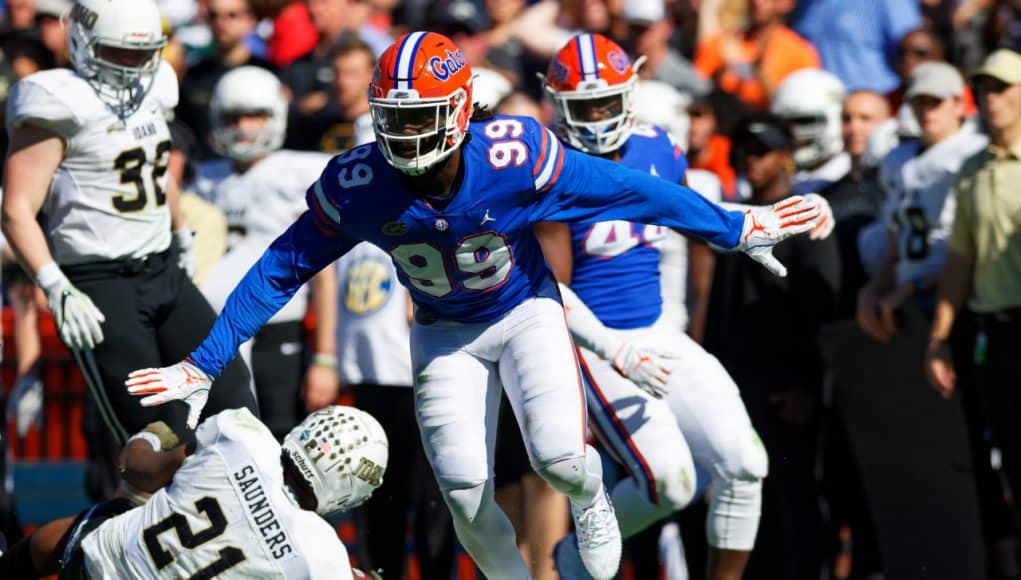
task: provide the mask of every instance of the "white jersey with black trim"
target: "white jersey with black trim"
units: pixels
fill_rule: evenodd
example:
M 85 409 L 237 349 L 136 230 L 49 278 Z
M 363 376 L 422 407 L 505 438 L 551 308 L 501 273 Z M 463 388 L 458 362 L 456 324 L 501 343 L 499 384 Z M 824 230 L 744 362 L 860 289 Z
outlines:
M 686 302 L 687 298 L 688 264 L 688 246 L 686 236 L 667 228 L 666 236 L 656 245 L 660 252 L 660 283 L 663 306 L 662 318 L 669 321 L 670 328 L 676 328 L 686 332 L 689 320 Z M 721 182 L 716 175 L 706 170 L 688 169 L 685 174 L 686 182 L 689 187 L 713 202 L 721 203 L 723 195 Z
M 171 240 L 170 216 L 165 194 L 171 140 L 166 120 L 178 101 L 177 79 L 170 65 L 164 62 L 157 71 L 151 88 L 136 111 L 122 121 L 105 105 L 85 79 L 70 69 L 55 69 L 38 72 L 19 81 L 12 89 L 7 106 L 8 131 L 24 125 L 37 126 L 59 135 L 65 143 L 64 156 L 52 180 L 46 201 L 43 206 L 44 227 L 55 262 L 64 265 L 127 258 L 138 258 L 168 249 Z
M 215 204 L 226 216 L 229 230 L 227 254 L 211 268 L 202 283 L 201 290 L 216 310 L 221 310 L 230 293 L 273 240 L 287 229 L 306 208 L 305 196 L 307 188 L 317 180 L 331 158 L 328 154 L 282 150 L 278 150 L 259 161 L 243 173 L 235 172 L 230 161 L 222 159 L 201 164 L 192 190 L 205 199 Z M 269 321 L 273 323 L 301 320 L 306 314 L 308 291 L 304 286 L 287 305 Z
M 896 233 L 898 249 L 898 261 L 896 265 L 896 283 L 900 285 L 916 281 L 939 273 L 945 261 L 956 205 L 953 187 L 962 163 L 989 144 L 987 137 L 978 133 L 971 124 L 965 124 L 955 135 L 925 149 L 920 140 L 902 142 L 883 158 L 879 170 L 880 184 L 887 196 L 881 217 L 885 226 Z
M 196 433 L 198 444 L 195 453 L 185 460 L 168 486 L 156 492 L 144 505 L 108 520 L 84 538 L 82 543 L 88 576 L 95 580 L 194 578 L 327 579 L 350 579 L 352 575 L 345 548 L 332 527 L 316 513 L 302 509 L 285 489 L 280 455 L 282 450 L 268 429 L 246 409 L 224 411 L 204 421 Z
M 408 291 L 398 280 L 392 261 L 386 252 L 367 242 L 357 245 L 337 262 L 339 304 L 337 326 L 337 349 L 340 365 L 340 374 L 348 384 L 375 384 L 393 386 L 412 386 L 412 368 L 410 354 L 410 327 L 407 319 Z

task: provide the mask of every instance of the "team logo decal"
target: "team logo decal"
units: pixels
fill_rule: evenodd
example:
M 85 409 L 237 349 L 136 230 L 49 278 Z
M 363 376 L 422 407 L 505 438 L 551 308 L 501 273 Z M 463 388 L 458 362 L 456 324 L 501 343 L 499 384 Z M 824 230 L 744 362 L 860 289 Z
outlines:
M 565 82 L 569 73 L 569 70 L 559 59 L 554 61 L 552 68 L 551 74 L 557 81 L 561 82 Z
M 434 76 L 439 80 L 444 81 L 465 67 L 465 59 L 461 50 L 454 51 L 453 53 L 446 49 L 446 58 L 442 58 L 435 56 L 428 61 L 428 65 Z
M 303 442 L 307 440 L 311 437 L 311 433 L 309 429 L 304 429 L 299 437 L 299 442 Z
M 434 224 L 434 228 L 438 231 L 445 231 L 449 228 L 449 224 L 447 220 L 443 218 L 437 218 Z
M 630 61 L 627 55 L 619 51 L 613 50 L 608 53 L 607 58 L 610 65 L 619 73 L 623 74 L 630 65 Z
M 408 231 L 409 227 L 408 223 L 401 221 L 391 221 L 385 223 L 382 227 L 382 234 L 390 236 L 400 236 L 406 234 Z

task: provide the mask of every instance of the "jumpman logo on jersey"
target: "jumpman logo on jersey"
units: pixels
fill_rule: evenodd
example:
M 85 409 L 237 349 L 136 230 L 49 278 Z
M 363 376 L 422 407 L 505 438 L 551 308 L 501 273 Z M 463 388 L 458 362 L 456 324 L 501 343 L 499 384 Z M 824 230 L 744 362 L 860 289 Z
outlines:
M 653 163 L 650 167 L 650 174 L 653 176 L 659 177 L 659 174 L 654 164 Z
M 496 220 L 490 216 L 489 209 L 486 209 L 484 216 L 480 224 L 480 226 L 484 226 L 487 222 L 495 222 Z

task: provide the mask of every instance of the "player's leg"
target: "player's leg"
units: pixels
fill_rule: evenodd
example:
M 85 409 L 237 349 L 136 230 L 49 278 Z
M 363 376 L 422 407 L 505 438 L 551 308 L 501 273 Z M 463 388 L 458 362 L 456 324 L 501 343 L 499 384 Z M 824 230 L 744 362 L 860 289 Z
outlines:
M 586 411 L 581 378 L 561 304 L 552 297 L 540 297 L 523 302 L 502 320 L 505 344 L 499 360 L 500 376 L 522 432 L 526 448 L 535 471 L 555 489 L 569 498 L 577 531 L 578 547 L 586 568 L 595 577 L 610 577 L 616 572 L 620 557 L 620 535 L 610 502 L 603 488 L 601 461 L 597 451 L 586 444 Z
M 414 324 L 411 333 L 411 351 L 415 382 L 415 407 L 424 448 L 452 517 L 457 535 L 465 549 L 488 578 L 527 578 L 528 570 L 517 548 L 512 524 L 495 501 L 492 466 L 501 387 L 493 363 L 478 357 L 479 350 L 491 350 L 499 344 L 499 328 L 438 322 L 430 325 Z
M 694 496 L 696 485 L 695 470 L 691 452 L 672 412 L 663 401 L 652 398 L 614 370 L 610 364 L 588 351 L 581 350 L 582 369 L 586 379 L 590 425 L 602 444 L 627 470 L 630 476 L 617 483 L 611 494 L 622 536 L 627 539 L 660 519 L 687 506 Z
M 145 287 L 150 293 L 150 302 L 159 308 L 159 316 L 156 320 L 156 336 L 161 360 L 157 366 L 175 363 L 187 357 L 208 334 L 216 318 L 210 305 L 182 270 L 174 266 L 147 280 Z M 235 357 L 213 384 L 210 390 L 209 400 L 202 413 L 203 419 L 226 409 L 247 408 L 258 416 L 258 410 L 248 369 L 239 357 Z M 133 368 L 145 368 L 140 365 Z
M 673 367 L 669 392 L 665 398 L 687 440 L 696 461 L 712 474 L 713 484 L 706 527 L 707 538 L 710 546 L 709 575 L 713 578 L 740 578 L 755 542 L 760 516 L 762 497 L 762 481 L 768 471 L 768 459 L 765 449 L 751 423 L 735 383 L 717 359 L 681 332 L 658 331 L 644 339 L 659 344 L 668 344 L 678 351 L 679 356 Z
M 250 370 L 253 376 L 261 421 L 268 426 L 275 437 L 280 441 L 302 418 L 305 410 L 301 404 L 300 389 L 305 368 L 304 361 L 305 332 L 302 321 L 290 321 L 265 325 L 253 338 Z
M 185 422 L 188 407 L 184 404 L 174 403 L 156 407 L 141 407 L 137 397 L 129 395 L 123 384 L 129 373 L 138 368 L 157 367 L 162 365 L 156 342 L 156 335 L 149 321 L 148 302 L 138 277 L 103 274 L 78 273 L 76 268 L 65 268 L 72 283 L 89 297 L 106 318 L 102 326 L 104 340 L 92 350 L 72 351 L 103 421 L 121 445 L 129 436 L 141 430 L 150 422 L 162 420 L 181 434 L 186 433 Z

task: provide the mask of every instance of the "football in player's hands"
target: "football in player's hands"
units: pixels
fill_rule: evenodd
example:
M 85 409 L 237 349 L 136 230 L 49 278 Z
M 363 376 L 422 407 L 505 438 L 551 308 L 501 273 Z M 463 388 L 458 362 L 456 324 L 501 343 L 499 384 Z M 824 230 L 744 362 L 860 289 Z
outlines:
M 148 395 L 139 402 L 144 407 L 160 405 L 173 400 L 182 400 L 190 406 L 187 422 L 189 428 L 195 429 L 202 411 L 207 401 L 213 378 L 187 359 L 169 367 L 143 369 L 132 372 L 125 383 L 131 395 Z

